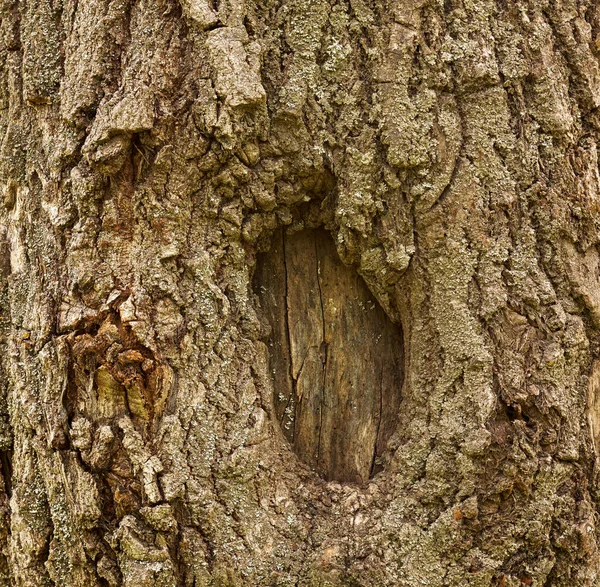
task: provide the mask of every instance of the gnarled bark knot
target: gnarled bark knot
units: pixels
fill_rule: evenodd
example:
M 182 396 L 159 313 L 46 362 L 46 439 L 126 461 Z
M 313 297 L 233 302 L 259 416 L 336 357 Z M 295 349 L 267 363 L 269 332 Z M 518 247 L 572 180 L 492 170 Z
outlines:
M 403 345 L 401 328 L 392 323 L 357 272 L 340 261 L 331 237 L 324 229 L 302 231 L 291 235 L 279 231 L 269 252 L 259 256 L 255 277 L 255 285 L 265 317 L 271 325 L 269 345 L 274 388 L 274 411 L 284 433 L 298 457 L 325 479 L 349 482 L 365 482 L 380 469 L 379 460 L 394 429 L 400 403 L 403 374 Z

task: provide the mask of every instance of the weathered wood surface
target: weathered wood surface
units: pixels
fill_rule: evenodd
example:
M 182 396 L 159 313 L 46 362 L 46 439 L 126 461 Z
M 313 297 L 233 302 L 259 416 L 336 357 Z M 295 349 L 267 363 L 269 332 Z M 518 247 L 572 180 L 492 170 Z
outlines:
M 330 235 L 324 229 L 306 230 L 289 235 L 279 230 L 271 250 L 259 259 L 255 282 L 265 314 L 271 326 L 270 346 L 275 395 L 275 411 L 284 433 L 298 456 L 326 479 L 364 482 L 379 469 L 375 459 L 385 450 L 386 442 L 394 429 L 401 396 L 403 361 L 401 328 L 392 323 L 356 271 L 341 262 Z

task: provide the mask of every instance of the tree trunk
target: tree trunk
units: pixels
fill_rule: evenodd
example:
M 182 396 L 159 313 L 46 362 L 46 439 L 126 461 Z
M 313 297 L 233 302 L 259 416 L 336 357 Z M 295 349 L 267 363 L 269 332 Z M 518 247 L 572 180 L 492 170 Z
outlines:
M 600 5 L 593 0 L 180 0 L 3 0 L 0 40 L 0 462 L 1 466 L 0 585 L 169 587 L 232 586 L 594 586 L 600 583 L 599 485 L 600 415 L 600 181 L 597 146 L 600 129 Z M 290 434 L 281 398 L 296 405 Z M 359 302 L 375 309 L 372 321 L 357 311 Z M 287 321 L 293 315 L 303 334 L 294 334 Z M 389 341 L 377 351 L 375 334 Z M 282 239 L 294 248 L 278 253 Z

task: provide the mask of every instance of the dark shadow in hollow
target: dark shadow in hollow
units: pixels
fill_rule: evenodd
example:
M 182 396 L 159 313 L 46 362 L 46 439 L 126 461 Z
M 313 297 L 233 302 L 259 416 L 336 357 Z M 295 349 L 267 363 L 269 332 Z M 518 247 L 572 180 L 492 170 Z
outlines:
M 13 469 L 12 465 L 13 459 L 13 450 L 4 450 L 0 452 L 0 465 L 3 479 L 4 483 L 4 488 L 7 496 L 9 499 L 12 495 L 12 481 Z
M 341 262 L 330 234 L 323 229 L 304 230 L 291 235 L 278 231 L 270 250 L 258 256 L 254 284 L 265 318 L 271 326 L 269 348 L 275 395 L 274 410 L 282 430 L 298 457 L 325 479 L 347 482 L 365 482 L 381 469 L 378 458 L 384 453 L 387 441 L 396 428 L 403 378 L 403 341 L 401 328 L 390 320 L 356 271 Z

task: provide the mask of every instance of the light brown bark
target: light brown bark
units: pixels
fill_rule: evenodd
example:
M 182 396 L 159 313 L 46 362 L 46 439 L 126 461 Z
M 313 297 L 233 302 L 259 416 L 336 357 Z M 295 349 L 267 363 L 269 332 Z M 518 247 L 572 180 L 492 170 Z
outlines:
M 595 1 L 269 0 L 262 2 L 184 0 L 7 0 L 1 5 L 0 68 L 0 445 L 3 485 L 0 497 L 0 584 L 26 586 L 372 585 L 377 586 L 593 586 L 598 584 L 598 350 L 600 343 L 600 186 L 597 145 L 600 122 L 600 10 Z M 404 352 L 402 399 L 379 473 L 363 484 L 325 480 L 300 460 L 280 430 L 274 400 L 283 384 L 271 372 L 259 297 L 251 287 L 258 254 L 270 248 L 276 231 L 325 227 L 347 269 L 360 275 L 389 319 L 402 327 Z

